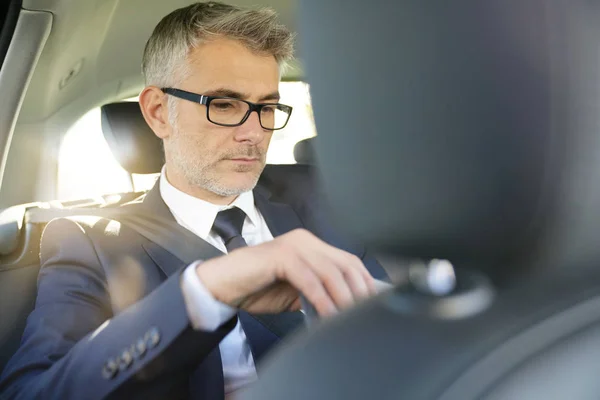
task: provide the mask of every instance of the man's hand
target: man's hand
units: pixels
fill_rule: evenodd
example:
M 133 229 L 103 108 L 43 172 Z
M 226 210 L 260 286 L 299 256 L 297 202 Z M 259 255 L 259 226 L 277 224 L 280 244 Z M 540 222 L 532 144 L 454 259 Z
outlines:
M 321 316 L 331 315 L 337 311 L 353 304 L 357 300 L 376 293 L 375 282 L 358 257 L 329 245 L 306 230 L 298 229 L 257 246 L 240 248 L 225 256 L 209 260 L 199 265 L 196 271 L 203 284 L 216 299 L 226 304 L 255 313 L 277 313 L 287 311 L 295 311 L 300 309 L 299 291 L 303 294 Z

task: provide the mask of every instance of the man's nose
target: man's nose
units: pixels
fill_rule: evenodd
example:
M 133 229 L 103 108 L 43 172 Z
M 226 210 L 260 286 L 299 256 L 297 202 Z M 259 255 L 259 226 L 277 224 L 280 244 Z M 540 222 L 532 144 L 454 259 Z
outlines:
M 258 144 L 264 140 L 265 135 L 268 131 L 262 128 L 259 118 L 258 112 L 252 111 L 245 122 L 236 129 L 235 140 L 242 142 L 248 142 L 254 144 Z

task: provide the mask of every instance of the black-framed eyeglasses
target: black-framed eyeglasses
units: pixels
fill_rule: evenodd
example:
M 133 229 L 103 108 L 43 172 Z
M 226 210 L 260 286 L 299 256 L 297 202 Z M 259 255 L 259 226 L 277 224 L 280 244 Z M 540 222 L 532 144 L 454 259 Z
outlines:
M 260 124 L 263 129 L 270 130 L 279 130 L 284 128 L 289 120 L 293 107 L 278 103 L 253 103 L 243 100 L 231 97 L 213 96 L 207 96 L 174 88 L 160 88 L 165 93 L 186 100 L 194 102 L 206 106 L 207 112 L 207 119 L 211 122 L 217 125 L 230 127 L 242 125 L 249 117 L 252 112 L 256 111 L 259 117 Z

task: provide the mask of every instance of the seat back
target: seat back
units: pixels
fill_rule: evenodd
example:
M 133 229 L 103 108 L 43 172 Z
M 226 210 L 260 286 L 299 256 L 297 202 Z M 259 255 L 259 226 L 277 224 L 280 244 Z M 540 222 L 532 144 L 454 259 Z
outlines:
M 326 323 L 275 353 L 263 368 L 260 381 L 244 398 L 257 399 L 486 399 L 596 399 L 600 384 L 596 375 L 600 341 L 600 109 L 600 3 L 580 0 L 548 2 L 544 0 L 429 2 L 415 0 L 383 2 L 345 1 L 342 12 L 338 3 L 309 0 L 300 2 L 300 30 L 319 137 L 316 148 L 319 159 L 324 185 L 342 224 L 393 262 L 395 256 L 450 259 L 457 273 L 457 289 L 446 296 L 435 296 L 412 284 L 384 295 Z M 494 284 L 494 297 L 482 296 L 481 276 Z

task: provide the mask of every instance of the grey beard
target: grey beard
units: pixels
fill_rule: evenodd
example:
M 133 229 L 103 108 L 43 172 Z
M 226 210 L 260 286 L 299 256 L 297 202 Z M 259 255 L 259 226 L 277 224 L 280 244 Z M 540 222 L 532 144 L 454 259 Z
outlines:
M 237 196 L 243 193 L 254 189 L 258 181 L 258 176 L 249 184 L 243 187 L 228 187 L 222 184 L 216 179 L 211 179 L 210 177 L 199 175 L 188 177 L 186 176 L 190 184 L 200 187 L 222 197 L 228 197 Z M 189 181 L 190 177 L 193 181 Z
M 181 171 L 188 184 L 211 192 L 222 197 L 232 197 L 251 190 L 255 187 L 259 179 L 260 173 L 248 184 L 242 187 L 233 187 L 224 185 L 212 170 L 215 164 L 206 164 L 202 163 L 202 159 L 197 157 L 191 157 L 184 149 L 191 146 L 197 148 L 201 148 L 200 143 L 185 143 L 184 137 L 175 125 L 174 129 L 176 137 L 173 143 L 171 143 L 171 160 L 177 169 Z M 256 153 L 260 150 L 248 148 L 247 154 L 240 154 L 224 155 L 224 157 L 231 157 L 240 155 L 247 156 L 257 156 L 264 160 L 264 155 Z

